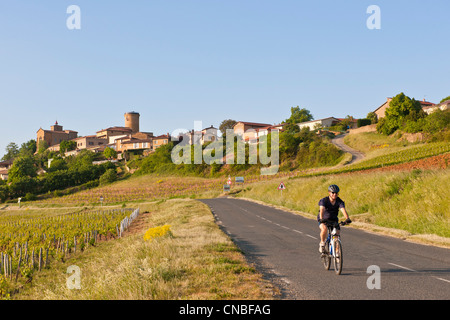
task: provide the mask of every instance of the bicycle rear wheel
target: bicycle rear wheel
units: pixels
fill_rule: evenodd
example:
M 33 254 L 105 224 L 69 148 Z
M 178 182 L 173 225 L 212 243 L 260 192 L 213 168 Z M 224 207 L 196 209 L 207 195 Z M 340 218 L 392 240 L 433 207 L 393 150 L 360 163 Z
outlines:
M 334 264 L 335 273 L 338 275 L 340 275 L 342 271 L 343 263 L 343 255 L 342 246 L 340 241 L 335 241 L 334 244 L 334 254 L 333 258 Z

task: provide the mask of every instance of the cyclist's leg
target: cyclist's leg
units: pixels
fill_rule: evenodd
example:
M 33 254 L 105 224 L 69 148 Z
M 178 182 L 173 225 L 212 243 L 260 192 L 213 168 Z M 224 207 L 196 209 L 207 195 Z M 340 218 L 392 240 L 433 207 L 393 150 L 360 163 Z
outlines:
M 319 252 L 322 253 L 325 251 L 324 248 L 327 236 L 328 230 L 326 224 L 322 223 L 319 223 L 320 233 L 320 241 L 321 239 L 319 246 Z
M 322 243 L 324 243 L 326 242 L 327 234 L 328 229 L 327 228 L 326 224 L 322 223 L 319 223 L 320 233 L 320 239 Z
M 339 235 L 340 235 L 340 225 L 338 224 L 335 225 L 336 229 L 336 234 Z

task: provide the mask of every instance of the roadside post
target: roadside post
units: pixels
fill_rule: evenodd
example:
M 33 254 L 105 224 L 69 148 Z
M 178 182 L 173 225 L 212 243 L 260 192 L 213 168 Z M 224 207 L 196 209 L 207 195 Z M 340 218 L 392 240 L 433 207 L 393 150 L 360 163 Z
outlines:
M 18 200 L 19 208 L 21 208 L 21 199 L 23 198 L 19 197 Z
M 100 196 L 100 201 L 102 207 L 103 205 L 103 200 L 104 200 L 103 196 Z

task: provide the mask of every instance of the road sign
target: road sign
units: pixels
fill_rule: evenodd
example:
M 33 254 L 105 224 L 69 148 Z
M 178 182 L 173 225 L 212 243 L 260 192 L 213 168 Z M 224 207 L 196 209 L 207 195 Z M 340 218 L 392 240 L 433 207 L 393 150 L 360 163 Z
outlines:
M 277 189 L 280 190 L 285 190 L 286 188 L 283 182 L 281 182 Z
M 224 185 L 223 186 L 223 191 L 225 192 L 229 192 L 230 190 L 230 185 L 228 184 Z
M 244 183 L 244 177 L 235 177 L 235 182 L 238 183 Z

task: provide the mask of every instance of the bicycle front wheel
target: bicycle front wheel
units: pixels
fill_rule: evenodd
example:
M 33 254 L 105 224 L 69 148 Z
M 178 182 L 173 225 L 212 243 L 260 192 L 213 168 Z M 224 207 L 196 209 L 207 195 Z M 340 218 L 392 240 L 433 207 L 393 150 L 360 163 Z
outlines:
M 335 241 L 334 244 L 334 252 L 333 256 L 335 273 L 338 275 L 340 275 L 342 271 L 343 263 L 343 256 L 342 245 L 340 241 Z
M 331 257 L 329 253 L 329 243 L 327 243 L 325 248 L 327 248 L 324 253 L 323 252 L 321 257 L 325 270 L 329 270 L 331 265 Z

